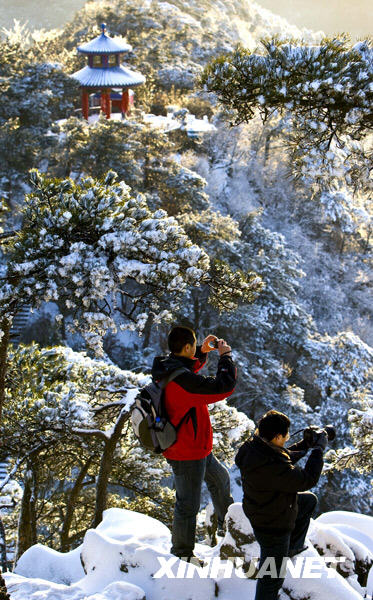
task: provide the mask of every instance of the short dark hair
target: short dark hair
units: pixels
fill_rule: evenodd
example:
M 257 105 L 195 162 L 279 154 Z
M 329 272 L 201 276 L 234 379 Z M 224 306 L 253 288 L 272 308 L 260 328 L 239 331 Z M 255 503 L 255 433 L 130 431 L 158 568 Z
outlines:
M 277 435 L 280 434 L 284 436 L 288 433 L 290 425 L 290 420 L 285 414 L 275 410 L 270 410 L 262 416 L 258 423 L 258 428 L 260 437 L 264 438 L 265 440 L 270 441 Z
M 186 344 L 194 344 L 196 337 L 195 333 L 192 328 L 181 326 L 174 326 L 171 330 L 168 336 L 168 344 L 169 348 L 172 353 L 180 353 Z

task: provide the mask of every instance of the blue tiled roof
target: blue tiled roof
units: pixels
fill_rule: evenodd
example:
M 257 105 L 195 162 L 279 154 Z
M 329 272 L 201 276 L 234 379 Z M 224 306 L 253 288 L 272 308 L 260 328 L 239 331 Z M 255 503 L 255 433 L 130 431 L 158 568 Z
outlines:
M 101 35 L 87 43 L 78 46 L 77 50 L 82 53 L 91 54 L 103 54 L 114 53 L 127 52 L 132 50 L 132 46 L 123 39 L 119 38 L 114 39 L 109 37 L 103 32 Z
M 145 77 L 140 73 L 128 69 L 122 66 L 118 66 L 106 68 L 94 68 L 87 66 L 71 75 L 75 79 L 79 81 L 82 86 L 94 88 L 113 87 L 134 87 L 145 83 Z

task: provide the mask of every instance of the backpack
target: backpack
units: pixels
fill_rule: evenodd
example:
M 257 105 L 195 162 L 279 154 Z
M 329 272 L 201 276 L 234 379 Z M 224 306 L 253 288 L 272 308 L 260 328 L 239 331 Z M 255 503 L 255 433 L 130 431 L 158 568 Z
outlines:
M 177 433 L 182 424 L 192 418 L 195 436 L 197 431 L 196 422 L 196 410 L 194 406 L 185 414 L 175 427 L 171 422 L 167 414 L 164 403 L 164 390 L 168 383 L 174 379 L 180 374 L 189 370 L 182 367 L 172 372 L 164 379 L 158 382 L 153 381 L 141 389 L 135 400 L 134 406 L 131 411 L 131 422 L 134 433 L 140 442 L 145 448 L 158 454 L 167 449 L 175 443 L 177 439 Z

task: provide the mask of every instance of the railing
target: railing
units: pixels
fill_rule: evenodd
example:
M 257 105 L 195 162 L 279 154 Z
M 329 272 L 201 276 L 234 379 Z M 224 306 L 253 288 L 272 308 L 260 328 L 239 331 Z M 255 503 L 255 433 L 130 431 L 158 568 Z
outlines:
M 14 317 L 12 325 L 10 332 L 10 340 L 14 345 L 18 345 L 20 337 L 29 320 L 30 314 L 30 305 L 23 305 Z

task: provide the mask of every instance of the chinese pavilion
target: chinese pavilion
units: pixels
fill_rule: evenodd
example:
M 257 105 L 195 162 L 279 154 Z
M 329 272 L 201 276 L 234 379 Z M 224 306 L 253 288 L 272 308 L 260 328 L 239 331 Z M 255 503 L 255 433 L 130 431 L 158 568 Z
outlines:
M 89 108 L 89 96 L 92 92 L 99 93 L 101 109 L 110 119 L 112 104 L 118 104 L 123 115 L 127 113 L 129 108 L 129 89 L 144 83 L 146 78 L 140 73 L 130 70 L 119 63 L 121 54 L 131 51 L 132 47 L 120 38 L 111 38 L 106 33 L 106 24 L 101 24 L 102 34 L 88 43 L 78 46 L 78 52 L 88 55 L 88 65 L 70 76 L 79 81 L 82 92 L 82 113 L 84 118 L 88 120 Z

